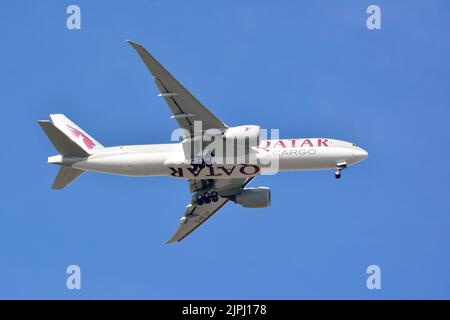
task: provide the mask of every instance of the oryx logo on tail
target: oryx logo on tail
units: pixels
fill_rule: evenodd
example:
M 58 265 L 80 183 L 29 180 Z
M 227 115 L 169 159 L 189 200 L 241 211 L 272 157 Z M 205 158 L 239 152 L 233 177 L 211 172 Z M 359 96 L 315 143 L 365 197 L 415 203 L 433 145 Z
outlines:
M 90 149 L 94 148 L 95 144 L 87 135 L 77 129 L 72 127 L 69 125 L 67 125 L 71 132 L 76 138 L 81 139 L 87 148 Z

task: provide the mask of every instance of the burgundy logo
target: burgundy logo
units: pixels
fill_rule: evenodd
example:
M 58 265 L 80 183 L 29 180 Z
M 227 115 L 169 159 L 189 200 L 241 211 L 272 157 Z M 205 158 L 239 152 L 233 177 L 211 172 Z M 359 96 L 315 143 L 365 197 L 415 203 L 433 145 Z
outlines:
M 83 142 L 88 149 L 92 149 L 95 145 L 95 144 L 88 136 L 81 132 L 79 130 L 68 125 L 67 126 L 71 132 L 76 138 L 81 139 L 82 139 Z

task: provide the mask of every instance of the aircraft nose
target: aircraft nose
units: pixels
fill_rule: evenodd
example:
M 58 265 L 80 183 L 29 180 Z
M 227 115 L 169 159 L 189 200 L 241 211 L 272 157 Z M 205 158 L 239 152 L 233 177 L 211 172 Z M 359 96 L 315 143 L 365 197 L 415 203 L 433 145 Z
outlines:
M 365 160 L 368 156 L 368 152 L 365 150 L 361 148 L 357 148 L 352 151 L 354 157 L 357 163 L 358 162 Z

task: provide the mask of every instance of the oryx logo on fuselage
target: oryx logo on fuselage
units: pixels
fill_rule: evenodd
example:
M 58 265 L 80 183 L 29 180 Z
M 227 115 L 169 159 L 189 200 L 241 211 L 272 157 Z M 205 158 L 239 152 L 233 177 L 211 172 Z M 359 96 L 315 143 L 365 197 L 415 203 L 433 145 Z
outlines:
M 95 145 L 95 143 L 85 134 L 77 129 L 67 125 L 67 126 L 73 135 L 77 138 L 82 140 L 85 145 L 88 149 L 92 149 Z

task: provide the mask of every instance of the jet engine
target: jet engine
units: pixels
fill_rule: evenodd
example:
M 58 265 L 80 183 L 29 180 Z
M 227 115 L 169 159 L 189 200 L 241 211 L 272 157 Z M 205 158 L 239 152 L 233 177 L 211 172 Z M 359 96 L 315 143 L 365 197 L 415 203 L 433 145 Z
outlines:
M 224 133 L 223 137 L 227 142 L 232 141 L 236 144 L 245 145 L 246 143 L 251 147 L 255 147 L 259 145 L 260 140 L 261 128 L 255 125 L 243 125 L 245 126 L 240 126 L 228 128 L 226 132 Z
M 265 208 L 270 206 L 271 200 L 271 192 L 270 188 L 264 187 L 252 187 L 250 188 L 244 188 L 240 193 L 236 195 L 234 201 L 244 207 L 249 208 Z

